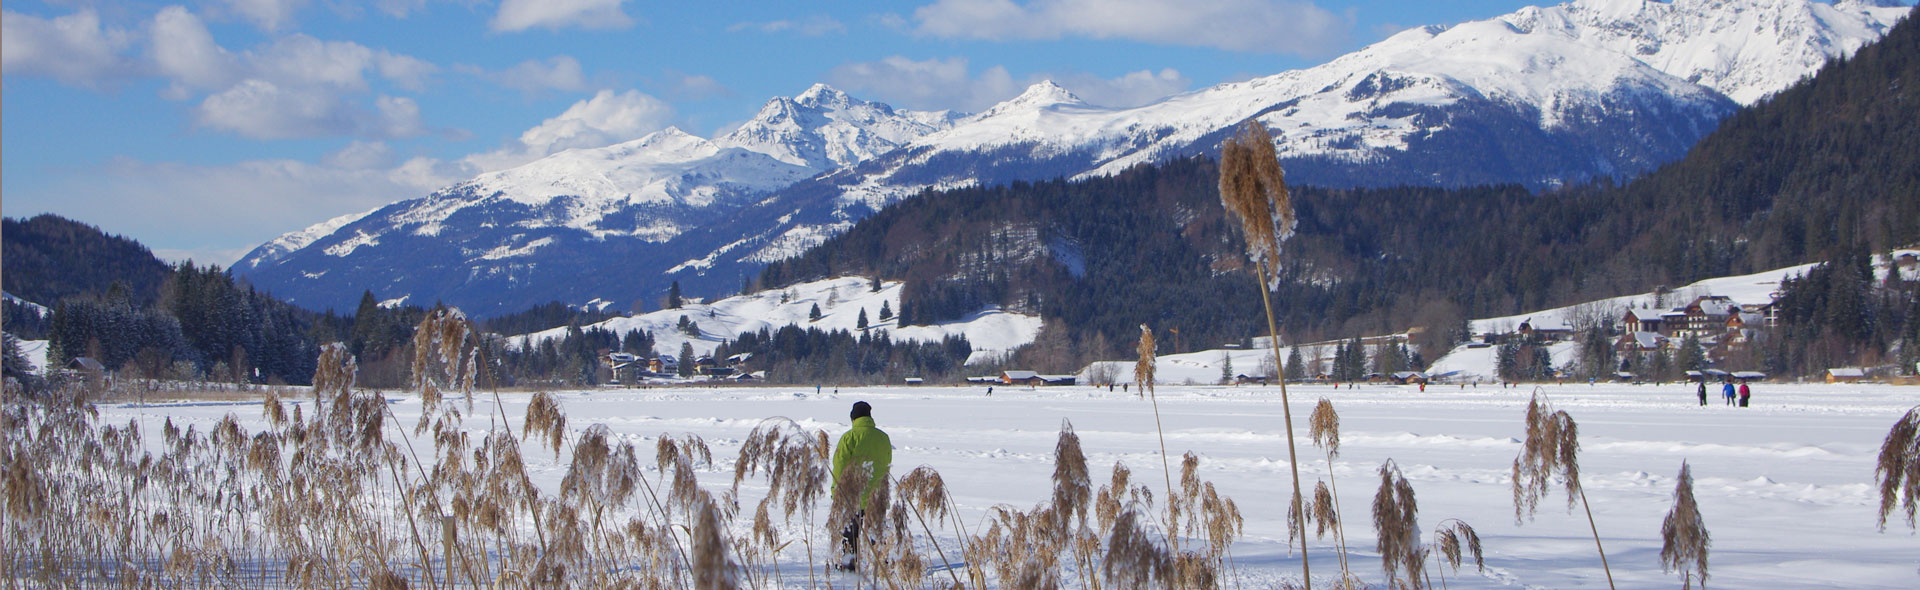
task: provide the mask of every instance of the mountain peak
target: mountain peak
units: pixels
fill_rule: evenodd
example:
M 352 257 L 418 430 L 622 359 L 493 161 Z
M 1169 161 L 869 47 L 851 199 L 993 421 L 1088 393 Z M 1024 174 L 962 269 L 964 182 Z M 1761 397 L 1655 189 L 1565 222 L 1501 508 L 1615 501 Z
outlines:
M 851 97 L 842 91 L 823 83 L 815 83 L 805 91 L 795 96 L 793 100 L 802 106 L 819 107 L 826 105 L 844 104 L 850 101 Z
M 985 119 L 1014 112 L 1036 111 L 1057 105 L 1084 106 L 1088 104 L 1076 95 L 1050 80 L 1043 80 L 1028 87 L 1022 94 L 994 106 L 976 118 Z
M 1073 93 L 1049 79 L 1045 79 L 1028 87 L 1022 94 L 1008 102 L 1014 104 L 1025 104 L 1042 106 L 1053 104 L 1085 104 L 1083 100 Z

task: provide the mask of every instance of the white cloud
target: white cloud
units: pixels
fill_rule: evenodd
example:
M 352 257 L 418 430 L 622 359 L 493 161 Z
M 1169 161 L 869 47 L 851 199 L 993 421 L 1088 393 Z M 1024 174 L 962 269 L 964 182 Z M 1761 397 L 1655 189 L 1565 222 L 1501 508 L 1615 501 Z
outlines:
M 417 136 L 426 133 L 426 128 L 420 119 L 418 106 L 410 98 L 379 96 L 371 110 L 327 94 L 280 86 L 267 80 L 249 79 L 207 98 L 193 111 L 198 125 L 256 139 L 284 139 L 335 136 L 397 138 Z
M 892 56 L 879 61 L 844 64 L 833 69 L 828 76 L 831 84 L 851 92 L 865 93 L 897 107 L 917 109 L 952 109 L 976 113 L 1015 96 L 1034 83 L 1050 79 L 1074 92 L 1089 103 L 1114 107 L 1139 106 L 1187 89 L 1192 81 L 1176 70 L 1169 68 L 1156 72 L 1141 70 L 1110 79 L 1086 73 L 1035 73 L 1016 80 L 1003 66 L 993 66 L 974 75 L 966 58 L 956 57 L 918 61 L 899 56 Z
M 153 73 L 169 80 L 170 84 L 161 94 L 168 99 L 187 100 L 205 92 L 206 96 L 193 112 L 197 126 L 257 139 L 279 139 L 334 136 L 381 138 L 411 137 L 426 133 L 417 104 L 412 99 L 388 96 L 360 97 L 374 93 L 369 76 L 376 76 L 403 90 L 422 92 L 438 67 L 423 60 L 346 41 L 326 41 L 302 34 L 287 35 L 238 54 L 217 44 L 202 20 L 184 8 L 172 5 L 158 12 L 149 25 L 148 53 Z
M 835 68 L 828 73 L 830 83 L 844 90 L 857 93 L 867 93 L 894 106 L 915 109 L 955 109 L 965 111 L 978 111 L 1018 94 L 1019 88 L 1005 67 L 993 66 L 975 77 L 969 73 L 969 61 L 963 57 L 917 61 L 900 56 L 890 56 L 879 61 L 845 64 Z
M 132 74 L 134 68 L 120 52 L 133 43 L 132 35 L 125 31 L 102 27 L 98 14 L 93 9 L 83 9 L 73 14 L 49 19 L 8 11 L 0 12 L 0 70 L 9 75 L 45 76 L 69 85 L 92 88 L 108 86 Z
M 168 91 L 168 97 L 178 100 L 190 96 L 190 89 L 222 88 L 231 85 L 239 75 L 239 63 L 237 58 L 214 41 L 210 32 L 199 18 L 181 6 L 169 6 L 158 12 L 149 26 L 149 53 L 158 74 L 172 80 L 172 86 Z
M 227 9 L 249 21 L 262 30 L 268 32 L 276 32 L 284 26 L 290 26 L 296 12 L 308 4 L 308 0 L 219 0 Z
M 230 264 L 255 245 L 321 220 L 424 194 L 423 190 L 399 170 L 361 166 L 347 157 L 335 163 L 316 164 L 284 159 L 251 160 L 222 166 L 147 162 L 122 157 L 84 174 L 74 174 L 42 190 L 9 190 L 9 208 L 19 205 L 84 219 L 123 234 L 133 235 L 169 259 L 193 258 L 200 263 Z
M 502 0 L 499 10 L 489 25 L 494 31 L 515 32 L 537 27 L 555 30 L 571 27 L 590 29 L 615 29 L 630 27 L 635 21 L 621 10 L 622 0 Z
M 461 71 L 485 79 L 506 88 L 518 90 L 524 93 L 533 94 L 548 90 L 557 90 L 575 92 L 585 90 L 589 84 L 578 59 L 561 54 L 544 61 L 528 60 L 504 70 L 488 71 L 478 66 L 466 65 L 456 66 Z
M 633 89 L 619 94 L 609 90 L 601 90 L 594 97 L 576 102 L 561 114 L 523 132 L 516 142 L 493 151 L 468 156 L 462 161 L 477 173 L 516 166 L 567 149 L 603 146 L 634 139 L 667 127 L 675 115 L 673 107 L 656 98 Z
M 815 15 L 803 19 L 795 20 L 778 20 L 762 22 L 742 22 L 729 26 L 727 30 L 733 32 L 749 30 L 767 33 L 793 32 L 803 36 L 814 37 L 843 33 L 847 30 L 843 23 L 827 15 Z
M 1141 70 L 1110 79 L 1082 73 L 1048 77 L 1062 86 L 1067 88 L 1089 103 L 1112 107 L 1134 107 L 1154 102 L 1173 94 L 1185 91 L 1191 86 L 1191 80 L 1173 68 L 1166 68 L 1156 72 Z
M 1326 55 L 1343 46 L 1352 22 L 1308 1 L 1280 0 L 1032 0 L 1023 5 L 1009 0 L 940 0 L 914 10 L 915 32 L 938 37 L 998 40 L 1078 38 L 1119 39 L 1160 44 L 1209 47 L 1238 52 L 1284 53 L 1315 56 Z

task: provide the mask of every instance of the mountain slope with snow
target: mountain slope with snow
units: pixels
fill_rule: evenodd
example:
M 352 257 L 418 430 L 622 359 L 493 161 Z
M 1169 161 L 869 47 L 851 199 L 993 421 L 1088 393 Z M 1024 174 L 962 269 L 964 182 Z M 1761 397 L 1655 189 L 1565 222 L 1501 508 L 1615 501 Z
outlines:
M 971 360 L 1001 355 L 1032 342 L 1041 328 L 1041 318 L 993 309 L 983 310 L 963 320 L 928 325 L 900 326 L 894 318 L 880 319 L 881 309 L 899 310 L 903 282 L 885 282 L 875 291 L 869 278 L 840 277 L 706 302 L 694 302 L 677 309 L 664 309 L 644 314 L 615 318 L 579 328 L 600 328 L 619 335 L 638 330 L 652 333 L 657 354 L 677 354 L 683 343 L 691 345 L 696 355 L 711 355 L 720 344 L 743 333 L 778 329 L 788 326 L 827 331 L 859 332 L 858 319 L 863 311 L 869 320 L 868 335 L 886 334 L 896 341 L 937 342 L 949 336 L 966 336 L 974 350 Z M 567 336 L 571 328 L 562 327 L 509 338 L 511 345 L 535 344 Z M 683 318 L 695 327 L 688 332 L 678 328 Z M 809 316 L 816 307 L 822 314 L 817 320 Z
M 1253 118 L 1271 127 L 1291 182 L 1329 186 L 1524 184 L 1535 188 L 1637 174 L 1676 159 L 1734 109 L 1770 94 L 1882 35 L 1908 9 L 1878 7 L 1850 0 L 1832 6 L 1803 0 L 1581 0 L 1468 23 L 1412 29 L 1317 67 L 1205 88 L 1126 110 L 1091 105 L 1049 81 L 975 116 L 899 111 L 818 84 L 793 98 L 772 98 L 751 121 L 711 141 L 671 129 L 612 147 L 566 151 L 514 169 L 497 171 L 361 216 L 339 218 L 264 245 L 235 266 L 256 283 L 308 306 L 350 306 L 362 291 L 454 303 L 483 315 L 545 302 L 624 301 L 656 296 L 675 280 L 699 294 L 732 289 L 764 263 L 795 255 L 893 203 L 923 190 L 1110 175 L 1135 165 L 1212 152 L 1237 123 Z

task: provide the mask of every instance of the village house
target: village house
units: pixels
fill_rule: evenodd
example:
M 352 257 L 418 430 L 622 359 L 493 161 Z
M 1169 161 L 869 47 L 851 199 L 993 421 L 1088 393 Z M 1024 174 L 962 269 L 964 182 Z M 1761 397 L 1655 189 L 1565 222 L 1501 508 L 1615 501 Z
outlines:
M 1826 383 L 1858 383 L 1867 380 L 1868 374 L 1864 368 L 1850 367 L 1848 368 L 1831 368 L 1827 370 Z
M 1077 377 L 1073 375 L 1043 375 L 1031 370 L 1008 370 L 1002 372 L 1000 376 L 1000 383 L 1008 385 L 1026 385 L 1031 386 L 1054 385 L 1074 385 L 1077 381 Z

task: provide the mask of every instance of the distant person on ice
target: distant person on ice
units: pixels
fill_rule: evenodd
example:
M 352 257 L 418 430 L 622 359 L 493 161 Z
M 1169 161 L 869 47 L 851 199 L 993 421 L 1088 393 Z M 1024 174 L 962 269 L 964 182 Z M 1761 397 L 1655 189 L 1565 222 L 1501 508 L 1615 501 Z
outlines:
M 1704 407 L 1708 405 L 1708 395 L 1704 378 L 1698 383 L 1697 393 L 1700 405 Z
M 1730 380 L 1723 382 L 1722 394 L 1727 405 L 1731 406 L 1735 404 L 1736 389 Z
M 842 483 L 861 486 L 858 503 L 854 516 L 842 529 L 843 557 L 838 567 L 844 571 L 853 571 L 856 567 L 860 527 L 871 489 L 889 477 L 892 447 L 888 435 L 876 427 L 867 402 L 860 401 L 853 404 L 850 414 L 851 428 L 840 437 L 832 457 L 833 488 L 837 491 Z M 841 481 L 842 473 L 854 465 L 864 465 L 872 474 L 864 481 Z
M 1739 386 L 1738 393 L 1739 399 L 1738 406 L 1744 408 L 1749 406 L 1751 391 L 1749 385 L 1743 381 Z

